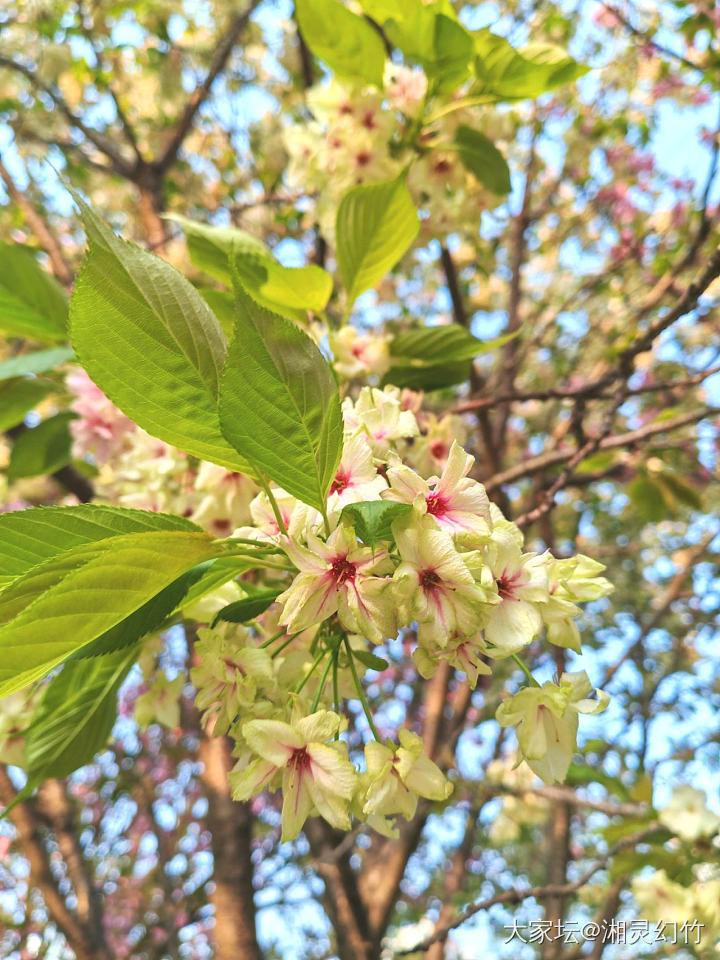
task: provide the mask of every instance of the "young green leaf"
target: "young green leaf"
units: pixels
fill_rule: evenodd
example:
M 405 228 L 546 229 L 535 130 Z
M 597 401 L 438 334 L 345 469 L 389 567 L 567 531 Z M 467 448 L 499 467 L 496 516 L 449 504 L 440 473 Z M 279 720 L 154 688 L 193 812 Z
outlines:
M 28 338 L 43 343 L 63 342 L 66 338 L 67 301 L 62 288 L 52 276 L 42 269 L 32 253 L 18 244 L 2 243 L 0 247 L 0 330 L 10 336 Z
M 69 423 L 77 416 L 70 412 L 63 412 L 41 422 L 35 427 L 20 434 L 14 442 L 7 472 L 10 482 L 20 478 L 37 476 L 51 473 L 70 461 L 72 440 L 69 430 Z
M 227 439 L 256 470 L 266 475 L 300 500 L 325 512 L 328 492 L 341 455 L 343 428 L 338 391 L 329 366 L 312 340 L 293 323 L 262 308 L 243 290 L 240 282 L 236 281 L 237 316 L 235 330 L 221 384 L 220 401 L 221 426 Z
M 336 223 L 336 239 L 338 267 L 351 306 L 361 293 L 377 284 L 400 259 L 412 243 L 419 229 L 419 219 L 405 182 L 405 173 L 396 179 L 354 187 L 343 197 L 338 208 Z
M 4 431 L 22 422 L 29 411 L 33 409 L 56 388 L 52 383 L 46 380 L 34 379 L 14 379 L 0 382 L 0 431 Z
M 367 668 L 380 672 L 384 671 L 388 666 L 388 661 L 383 658 L 377 656 L 369 651 L 360 649 L 353 649 L 352 653 L 353 657 L 361 662 Z
M 502 154 L 488 138 L 478 130 L 465 125 L 459 125 L 456 130 L 454 145 L 465 168 L 480 182 L 495 194 L 502 195 L 509 193 L 511 186 L 509 167 Z
M 140 652 L 140 646 L 136 643 L 131 647 L 90 660 L 69 662 L 48 684 L 32 718 L 27 734 L 27 771 L 30 782 L 37 783 L 48 777 L 64 777 L 89 762 L 107 744 L 117 713 L 117 693 Z
M 256 591 L 247 596 L 224 607 L 217 614 L 212 624 L 214 627 L 220 620 L 234 623 L 245 623 L 254 619 L 270 607 L 283 590 L 277 589 L 266 589 Z
M 353 525 L 357 538 L 369 547 L 375 547 L 378 542 L 393 540 L 392 523 L 399 518 L 408 515 L 412 509 L 412 505 L 391 501 L 366 501 L 348 504 L 341 511 L 341 520 Z
M 203 564 L 202 572 L 198 580 L 192 583 L 185 595 L 178 604 L 174 612 L 181 612 L 189 616 L 188 609 L 199 600 L 219 587 L 253 568 L 253 564 L 251 560 L 241 557 L 221 557 Z
M 586 73 L 588 68 L 575 62 L 563 48 L 543 43 L 533 43 L 516 50 L 507 40 L 492 33 L 488 28 L 473 33 L 476 55 L 475 70 L 481 92 L 499 100 L 512 100 L 536 97 L 565 83 L 571 82 Z
M 175 531 L 128 534 L 105 541 L 78 546 L 33 568 L 7 586 L 0 596 L 0 696 L 4 696 L 41 677 L 74 653 L 120 624 L 190 569 L 220 553 L 222 548 L 204 533 Z
M 191 258 L 197 267 L 232 288 L 231 259 L 235 266 L 243 285 L 262 306 L 301 321 L 305 320 L 306 311 L 320 312 L 325 308 L 332 291 L 332 277 L 323 269 L 316 265 L 294 268 L 285 267 L 276 260 L 269 248 L 250 234 L 237 228 L 212 226 L 196 222 L 178 215 L 172 215 L 167 218 L 178 222 L 185 233 Z M 216 298 L 207 296 L 208 303 L 215 309 Z
M 161 628 L 182 602 L 189 590 L 202 576 L 205 563 L 201 563 L 189 570 L 129 616 L 108 631 L 97 637 L 90 643 L 71 654 L 69 660 L 92 658 L 127 648 L 141 638 Z
M 353 13 L 337 0 L 296 0 L 295 9 L 302 35 L 310 50 L 337 74 L 355 80 L 364 80 L 382 89 L 385 51 L 382 39 L 370 23 Z
M 89 251 L 70 304 L 71 340 L 80 360 L 92 378 L 119 408 L 149 433 L 193 455 L 236 471 L 248 472 L 249 466 L 229 445 L 220 432 L 217 409 L 220 374 L 228 345 L 220 324 L 195 288 L 167 262 L 117 237 L 88 206 L 78 199 L 89 240 Z
M 11 358 L 0 363 L 0 382 L 22 376 L 47 372 L 74 358 L 74 350 L 63 347 L 56 347 Z
M 517 336 L 517 332 L 483 342 L 458 324 L 413 329 L 395 337 L 391 344 L 392 366 L 383 379 L 383 383 L 411 389 L 435 390 L 463 382 L 469 378 L 471 361 L 475 356 L 497 348 Z
M 201 528 L 181 517 L 146 511 L 92 504 L 66 507 L 54 506 L 0 513 L 0 590 L 13 580 L 23 575 L 39 564 L 86 544 L 97 543 L 123 534 L 159 531 L 180 531 L 201 533 Z

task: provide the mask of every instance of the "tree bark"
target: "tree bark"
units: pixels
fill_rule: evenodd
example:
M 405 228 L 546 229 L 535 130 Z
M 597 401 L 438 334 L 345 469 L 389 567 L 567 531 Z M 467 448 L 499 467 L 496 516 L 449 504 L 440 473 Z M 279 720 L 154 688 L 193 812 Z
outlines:
M 30 802 L 25 801 L 16 805 L 8 816 L 16 828 L 23 855 L 29 863 L 31 885 L 38 889 L 52 921 L 65 938 L 75 955 L 76 960 L 112 960 L 104 946 L 98 944 L 91 931 L 68 906 L 64 897 L 60 894 L 51 871 L 48 852 L 42 836 L 40 819 Z M 0 801 L 7 806 L 15 799 L 16 791 L 4 767 L 0 767 Z
M 207 823 L 212 835 L 214 863 L 214 889 L 211 898 L 215 911 L 215 960 L 262 960 L 263 955 L 257 942 L 251 858 L 252 820 L 248 804 L 233 802 L 227 776 L 232 764 L 228 741 L 224 738 L 203 737 L 199 750 L 199 756 L 204 768 L 201 777 L 208 801 Z

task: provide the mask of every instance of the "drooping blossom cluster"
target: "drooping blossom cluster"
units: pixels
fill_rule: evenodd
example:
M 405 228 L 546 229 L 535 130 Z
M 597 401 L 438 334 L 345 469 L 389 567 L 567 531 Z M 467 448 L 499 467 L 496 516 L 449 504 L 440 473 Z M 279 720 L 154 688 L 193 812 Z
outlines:
M 185 514 L 219 538 L 259 544 L 266 559 L 256 570 L 196 598 L 185 613 L 199 622 L 191 674 L 204 724 L 215 735 L 231 735 L 237 763 L 231 777 L 233 796 L 244 801 L 264 790 L 282 790 L 283 838 L 295 838 L 309 813 L 318 813 L 336 828 L 349 829 L 353 816 L 392 836 L 396 816 L 412 817 L 420 797 L 442 803 L 452 792 L 452 784 L 424 752 L 421 740 L 409 729 L 390 737 L 379 733 L 363 685 L 364 673 L 385 663 L 376 655 L 401 634 L 410 645 L 417 673 L 429 679 L 444 662 L 465 677 L 473 689 L 499 660 L 515 657 L 544 633 L 548 642 L 579 651 L 578 604 L 604 596 L 610 589 L 598 563 L 582 555 L 564 559 L 525 550 L 523 534 L 489 499 L 483 486 L 470 476 L 474 461 L 455 438 L 462 435 L 460 418 L 436 418 L 422 410 L 418 394 L 366 386 L 342 402 L 345 431 L 341 458 L 329 489 L 324 515 L 276 486 L 263 492 L 246 477 L 189 458 L 172 447 L 118 421 L 119 438 L 100 436 L 104 444 L 116 442 L 116 458 L 99 464 L 100 490 L 112 502 Z M 558 682 L 531 683 L 504 699 L 498 711 L 498 722 L 518 730 L 518 756 L 547 781 L 563 780 L 575 748 L 579 713 L 600 712 L 608 701 L 601 692 L 594 699 L 585 673 L 565 673 Z M 183 685 L 182 677 L 170 680 L 149 663 L 135 713 L 143 726 L 154 719 L 171 726 L 178 721 L 173 705 Z M 371 734 L 362 758 L 349 752 L 345 700 L 361 700 Z M 272 591 L 265 609 L 244 624 L 223 620 L 222 608 L 238 598 L 250 597 L 259 590 Z M 92 437 L 91 425 L 80 426 L 75 439 Z
M 341 83 L 336 79 L 309 89 L 306 100 L 313 119 L 295 123 L 285 130 L 285 142 L 290 158 L 287 176 L 289 186 L 318 194 L 315 212 L 324 235 L 332 240 L 338 201 L 352 186 L 392 179 L 411 163 L 407 184 L 418 207 L 430 213 L 423 223 L 423 238 L 442 237 L 456 231 L 476 231 L 482 211 L 495 207 L 500 200 L 467 171 L 452 140 L 459 124 L 477 125 L 478 111 L 452 109 L 423 127 L 428 81 L 423 71 L 387 62 L 382 91 L 375 86 Z M 488 122 L 493 124 L 493 135 L 502 135 L 502 118 L 489 113 L 483 119 L 485 133 Z

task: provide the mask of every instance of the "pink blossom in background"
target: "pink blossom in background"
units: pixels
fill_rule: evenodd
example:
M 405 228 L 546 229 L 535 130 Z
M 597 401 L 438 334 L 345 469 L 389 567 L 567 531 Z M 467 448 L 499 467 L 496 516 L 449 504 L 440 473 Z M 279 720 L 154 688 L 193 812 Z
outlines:
M 70 407 L 79 417 L 69 425 L 74 440 L 73 455 L 81 459 L 91 454 L 97 461 L 106 461 L 119 452 L 126 435 L 136 430 L 135 424 L 121 412 L 93 382 L 83 369 L 79 369 L 67 375 L 66 384 L 75 397 Z

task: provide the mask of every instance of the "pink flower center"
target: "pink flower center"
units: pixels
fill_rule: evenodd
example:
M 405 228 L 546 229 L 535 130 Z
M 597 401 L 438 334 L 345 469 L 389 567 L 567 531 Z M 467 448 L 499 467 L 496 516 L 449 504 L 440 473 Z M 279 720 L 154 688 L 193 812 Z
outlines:
M 337 492 L 338 493 L 342 492 L 350 486 L 350 478 L 349 474 L 339 469 L 330 487 L 329 493 Z
M 447 513 L 448 503 L 447 498 L 438 493 L 433 493 L 426 498 L 427 512 L 434 516 L 442 516 Z
M 348 561 L 346 557 L 338 557 L 332 563 L 331 572 L 338 586 L 342 585 L 349 581 L 354 581 L 356 574 L 356 565 Z
M 361 151 L 356 154 L 356 162 L 359 167 L 363 167 L 368 165 L 372 159 L 372 154 L 366 151 Z
M 515 593 L 520 575 L 519 571 L 511 575 L 504 571 L 500 577 L 496 578 L 496 582 L 499 596 L 503 599 L 515 599 Z
M 429 569 L 421 572 L 419 575 L 419 582 L 423 589 L 428 590 L 434 589 L 442 580 L 434 570 Z
M 430 444 L 430 451 L 434 458 L 441 460 L 447 457 L 449 450 L 448 446 L 443 441 L 436 441 Z
M 311 763 L 306 747 L 304 747 L 295 749 L 289 761 L 289 765 L 294 766 L 300 773 L 309 772 Z

